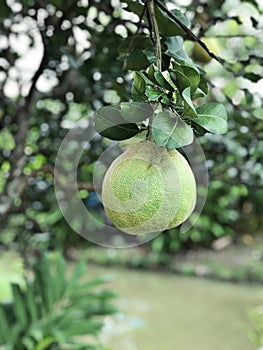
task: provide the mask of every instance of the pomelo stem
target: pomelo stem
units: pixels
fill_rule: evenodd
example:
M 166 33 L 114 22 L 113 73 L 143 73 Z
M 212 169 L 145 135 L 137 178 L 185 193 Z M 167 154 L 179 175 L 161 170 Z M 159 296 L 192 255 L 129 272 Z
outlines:
M 162 52 L 160 36 L 157 19 L 156 18 L 155 11 L 155 7 L 154 0 L 147 0 L 147 6 L 150 23 L 152 30 L 153 37 L 153 41 L 155 46 L 156 64 L 157 67 L 159 71 L 162 71 Z M 154 113 L 150 116 L 149 121 L 148 132 L 147 139 L 152 142 L 152 127 L 155 111 L 158 106 L 158 104 L 154 103 L 153 106 Z
M 156 61 L 156 65 L 159 70 L 162 71 L 162 53 L 160 36 L 157 19 L 156 18 L 155 13 L 155 9 L 154 0 L 148 0 L 147 2 L 147 6 L 149 17 L 151 24 L 153 35 L 153 40 L 155 45 Z

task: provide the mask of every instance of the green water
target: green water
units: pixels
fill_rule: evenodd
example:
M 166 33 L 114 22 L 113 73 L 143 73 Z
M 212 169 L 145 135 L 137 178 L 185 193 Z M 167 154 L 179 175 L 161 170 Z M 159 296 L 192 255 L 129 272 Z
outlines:
M 112 280 L 106 285 L 115 291 L 119 296 L 115 303 L 121 311 L 117 316 L 105 318 L 105 326 L 101 338 L 102 342 L 116 350 L 252 350 L 256 348 L 248 338 L 249 320 L 247 314 L 248 309 L 263 302 L 263 289 L 259 286 L 237 285 L 194 278 L 180 277 L 176 275 L 164 273 L 146 272 L 114 268 L 100 267 L 89 265 L 88 270 L 89 277 L 100 275 L 108 276 Z

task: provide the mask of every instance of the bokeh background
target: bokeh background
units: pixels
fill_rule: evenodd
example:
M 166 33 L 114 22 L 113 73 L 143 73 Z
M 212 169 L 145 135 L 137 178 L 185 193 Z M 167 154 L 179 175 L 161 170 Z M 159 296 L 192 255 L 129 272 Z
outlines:
M 177 228 L 164 232 L 150 242 L 131 249 L 118 249 L 98 247 L 77 234 L 64 219 L 56 201 L 54 187 L 54 167 L 59 146 L 70 129 L 78 122 L 93 124 L 93 112 L 100 107 L 131 100 L 132 73 L 124 67 L 123 49 L 136 30 L 139 19 L 133 1 L 84 0 L 76 1 L 3 0 L 0 5 L 0 267 L 0 349 L 117 349 L 178 349 L 253 350 L 263 346 L 263 317 L 262 306 L 263 259 L 262 218 L 263 198 L 263 3 L 259 0 L 214 0 L 164 1 L 169 9 L 179 8 L 191 22 L 191 30 L 200 37 L 212 37 L 216 41 L 217 53 L 227 64 L 223 65 L 214 60 L 206 64 L 197 62 L 205 71 L 210 90 L 207 100 L 223 102 L 229 114 L 229 132 L 224 135 L 203 135 L 198 139 L 204 151 L 209 172 L 209 188 L 206 203 L 198 221 L 189 231 L 182 233 Z M 93 180 L 94 163 L 113 142 L 97 134 L 87 146 L 78 168 L 80 198 L 98 221 L 87 223 L 89 230 L 94 233 L 105 219 L 103 208 L 94 191 Z M 185 50 L 190 58 L 194 43 L 186 38 Z M 135 69 L 137 60 L 148 59 L 141 42 L 140 57 L 134 58 Z M 143 30 L 148 33 L 147 23 L 143 23 Z M 97 276 L 106 276 L 107 283 Z

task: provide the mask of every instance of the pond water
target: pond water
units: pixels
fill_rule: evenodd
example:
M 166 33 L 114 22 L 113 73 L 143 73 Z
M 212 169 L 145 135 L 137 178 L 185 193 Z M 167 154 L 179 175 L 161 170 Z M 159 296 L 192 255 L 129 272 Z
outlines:
M 248 338 L 249 320 L 247 314 L 248 309 L 263 303 L 263 290 L 261 286 L 238 285 L 195 278 L 182 277 L 173 274 L 160 272 L 149 272 L 88 265 L 88 277 L 103 275 L 109 277 L 111 281 L 106 285 L 117 293 L 118 297 L 115 302 L 121 312 L 114 316 L 105 318 L 105 326 L 101 338 L 102 343 L 115 350 L 227 350 L 252 350 L 256 348 Z

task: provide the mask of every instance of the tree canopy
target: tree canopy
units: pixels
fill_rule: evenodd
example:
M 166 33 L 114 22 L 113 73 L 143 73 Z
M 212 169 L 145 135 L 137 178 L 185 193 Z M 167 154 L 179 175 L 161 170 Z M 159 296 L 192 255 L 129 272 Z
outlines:
M 54 164 L 59 147 L 66 134 L 77 121 L 92 119 L 90 111 L 97 111 L 96 128 L 100 129 L 100 117 L 106 107 L 107 115 L 112 105 L 124 106 L 128 102 L 159 102 L 177 114 L 182 124 L 179 140 L 175 145 L 173 134 L 169 139 L 159 132 L 152 133 L 156 143 L 174 148 L 190 142 L 193 132 L 197 135 L 206 155 L 210 176 L 210 183 L 206 206 L 195 227 L 185 234 L 172 230 L 165 236 L 159 236 L 159 250 L 168 244 L 170 250 L 178 250 L 183 242 L 210 244 L 211 240 L 226 234 L 234 235 L 237 230 L 257 230 L 259 226 L 263 194 L 261 187 L 263 180 L 262 164 L 263 72 L 262 3 L 256 0 L 192 1 L 155 1 L 155 11 L 160 34 L 161 66 L 157 64 L 156 41 L 152 34 L 154 24 L 144 10 L 144 1 L 94 1 L 90 0 L 72 1 L 53 0 L 48 2 L 35 0 L 6 0 L 0 6 L 1 57 L 0 62 L 0 161 L 0 220 L 4 225 L 2 244 L 8 244 L 23 232 L 23 241 L 32 240 L 52 245 L 52 236 L 61 241 L 75 239 L 66 234 L 69 230 L 56 203 L 54 195 Z M 113 129 L 92 140 L 87 153 L 79 166 L 80 194 L 83 200 L 87 199 L 92 188 L 92 164 L 109 144 L 108 138 L 121 140 L 146 130 L 142 120 L 129 120 L 129 135 L 123 135 L 123 130 Z M 210 52 L 212 61 L 204 65 L 193 58 L 192 52 L 196 39 L 210 36 L 218 42 L 218 53 Z M 158 123 L 167 126 L 174 122 L 167 113 L 155 118 L 153 128 L 158 131 Z M 226 114 L 228 114 L 228 132 L 227 132 Z

